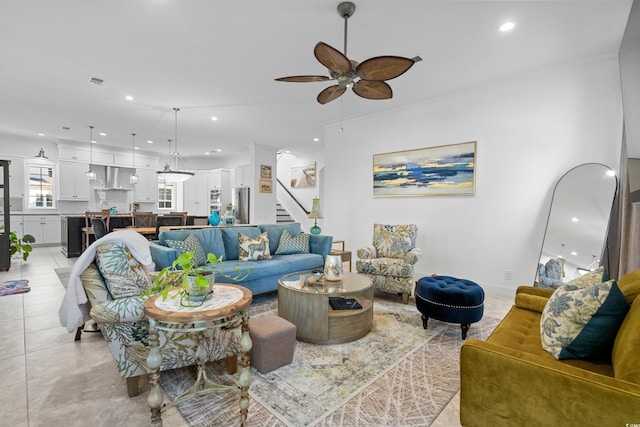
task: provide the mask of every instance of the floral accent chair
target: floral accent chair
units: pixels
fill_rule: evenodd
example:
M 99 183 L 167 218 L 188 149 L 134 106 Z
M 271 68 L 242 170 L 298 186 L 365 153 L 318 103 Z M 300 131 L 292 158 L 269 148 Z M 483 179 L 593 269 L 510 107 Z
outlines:
M 357 272 L 371 278 L 375 288 L 388 292 L 402 294 L 404 303 L 408 304 L 414 282 L 413 278 L 414 266 L 422 254 L 421 249 L 414 247 L 417 235 L 417 228 L 416 224 L 400 225 L 394 225 L 374 224 L 373 245 L 358 249 L 357 254 L 359 258 L 356 263 Z
M 122 377 L 127 379 L 128 395 L 132 397 L 138 394 L 138 381 L 140 376 L 151 372 L 147 367 L 149 324 L 143 309 L 144 298 L 138 296 L 150 285 L 151 281 L 146 268 L 133 257 L 127 247 L 120 241 L 99 246 L 96 252 L 96 260 L 80 276 L 83 286 L 91 305 L 90 315 L 99 326 Z M 161 371 L 197 364 L 196 357 L 196 338 L 193 333 L 176 331 L 172 332 L 159 331 L 159 340 L 162 359 Z M 208 361 L 213 361 L 226 358 L 228 373 L 235 373 L 237 366 L 237 356 L 240 352 L 239 342 L 241 332 L 239 323 L 225 329 L 216 329 L 203 332 Z M 184 328 L 192 326 L 185 324 Z

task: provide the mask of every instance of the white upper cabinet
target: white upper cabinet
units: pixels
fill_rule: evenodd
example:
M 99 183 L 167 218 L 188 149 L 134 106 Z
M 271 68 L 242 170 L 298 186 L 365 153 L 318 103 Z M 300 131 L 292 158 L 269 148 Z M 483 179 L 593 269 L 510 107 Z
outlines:
M 135 202 L 158 202 L 158 176 L 155 170 L 151 169 L 136 169 L 136 174 L 138 175 L 139 179 L 137 184 L 133 186 L 133 194 Z
M 84 201 L 89 201 L 90 187 L 89 182 L 86 177 L 86 172 L 88 171 L 89 167 L 88 163 L 78 163 L 66 161 L 60 161 L 59 164 L 58 174 L 59 180 L 59 200 Z
M 89 147 L 82 147 L 68 146 L 58 145 L 59 154 L 59 160 L 65 160 L 81 162 L 89 163 L 90 159 L 90 152 Z

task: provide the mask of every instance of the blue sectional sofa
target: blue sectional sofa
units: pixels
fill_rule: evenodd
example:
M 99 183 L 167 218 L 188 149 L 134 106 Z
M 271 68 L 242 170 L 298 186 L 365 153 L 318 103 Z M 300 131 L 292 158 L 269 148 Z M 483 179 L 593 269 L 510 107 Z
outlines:
M 323 268 L 326 257 L 331 251 L 332 241 L 332 236 L 320 235 L 310 235 L 310 253 L 301 253 L 285 255 L 275 255 L 282 232 L 286 229 L 293 237 L 301 233 L 300 223 L 291 223 L 287 224 L 270 224 L 255 226 L 215 227 L 196 229 L 183 229 L 166 231 L 160 234 L 159 240 L 151 243 L 150 247 L 152 258 L 158 270 L 170 265 L 180 255 L 176 249 L 168 247 L 166 240 L 185 240 L 191 233 L 197 238 L 206 253 L 213 253 L 218 256 L 223 255 L 223 262 L 215 266 L 225 273 L 235 275 L 235 268 L 239 268 L 243 273 L 251 269 L 248 276 L 243 281 L 233 282 L 246 287 L 252 291 L 254 295 L 265 293 L 277 290 L 278 286 L 277 280 L 283 276 L 293 272 Z M 269 246 L 272 258 L 267 260 L 247 261 L 242 262 L 238 260 L 238 232 L 252 238 L 256 238 L 264 232 L 268 232 Z M 232 282 L 221 278 L 218 282 Z

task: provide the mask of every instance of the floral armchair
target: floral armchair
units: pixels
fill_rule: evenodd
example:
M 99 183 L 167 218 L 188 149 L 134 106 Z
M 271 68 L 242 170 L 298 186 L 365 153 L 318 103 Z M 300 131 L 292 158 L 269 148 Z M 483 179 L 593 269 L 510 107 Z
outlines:
M 108 345 L 121 376 L 127 379 L 128 395 L 132 397 L 138 394 L 138 378 L 151 372 L 147 367 L 149 324 L 144 313 L 142 293 L 142 288 L 149 285 L 150 279 L 145 267 L 137 262 L 123 244 L 106 244 L 98 247 L 95 261 L 79 275 L 91 306 L 90 316 L 98 325 Z M 159 331 L 159 343 L 162 356 L 161 371 L 198 364 L 195 356 L 196 346 L 196 338 L 192 332 L 169 332 Z M 237 356 L 239 352 L 240 324 L 226 329 L 208 330 L 204 332 L 208 362 L 226 358 L 228 373 L 235 373 L 237 366 Z
M 417 228 L 416 224 L 402 225 L 394 225 L 374 224 L 373 245 L 358 249 L 357 254 L 359 258 L 356 263 L 357 272 L 372 279 L 375 288 L 388 292 L 402 294 L 404 303 L 407 304 L 412 291 L 414 281 L 413 276 L 414 271 L 413 267 L 422 255 L 422 251 L 414 246 L 417 235 Z

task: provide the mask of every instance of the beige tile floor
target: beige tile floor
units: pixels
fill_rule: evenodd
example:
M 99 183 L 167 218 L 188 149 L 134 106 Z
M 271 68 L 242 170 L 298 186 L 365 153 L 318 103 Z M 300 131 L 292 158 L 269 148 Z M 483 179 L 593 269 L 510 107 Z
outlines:
M 65 290 L 54 272 L 56 268 L 71 267 L 76 260 L 64 258 L 59 247 L 35 248 L 27 263 L 15 262 L 8 272 L 0 272 L 0 281 L 16 279 L 29 279 L 31 292 L 0 297 L 0 409 L 0 426 L 22 427 L 31 426 L 130 426 L 149 425 L 149 412 L 147 404 L 148 384 L 141 383 L 142 394 L 133 398 L 127 397 L 125 380 L 121 379 L 100 333 L 84 333 L 80 342 L 74 342 L 74 336 L 59 325 L 58 312 Z M 512 302 L 512 297 L 487 295 L 485 305 L 487 314 L 503 317 Z M 458 426 L 459 400 L 456 396 L 434 423 L 435 427 Z M 180 414 L 173 408 L 163 415 L 164 427 L 187 426 Z

